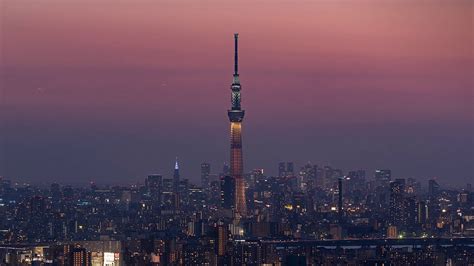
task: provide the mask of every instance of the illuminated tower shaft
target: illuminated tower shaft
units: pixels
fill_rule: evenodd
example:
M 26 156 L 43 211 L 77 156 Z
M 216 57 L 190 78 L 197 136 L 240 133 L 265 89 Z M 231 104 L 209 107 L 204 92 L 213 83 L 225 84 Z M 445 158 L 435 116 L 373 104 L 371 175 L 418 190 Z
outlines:
M 231 108 L 228 112 L 228 116 L 231 123 L 231 140 L 230 167 L 230 173 L 235 182 L 235 196 L 234 207 L 237 213 L 244 217 L 247 216 L 246 200 L 245 193 L 245 187 L 243 175 L 242 139 L 241 134 L 242 121 L 244 116 L 244 110 L 241 109 L 241 93 L 240 95 L 241 88 L 238 71 L 238 33 L 234 34 L 235 44 L 235 55 L 233 81 L 231 87 Z

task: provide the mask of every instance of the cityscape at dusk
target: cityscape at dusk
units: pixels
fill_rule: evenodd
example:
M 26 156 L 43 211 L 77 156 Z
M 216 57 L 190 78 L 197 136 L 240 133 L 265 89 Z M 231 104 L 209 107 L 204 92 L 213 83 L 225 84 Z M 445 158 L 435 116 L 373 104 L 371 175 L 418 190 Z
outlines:
M 154 265 L 474 265 L 474 103 L 473 2 L 469 0 L 433 1 L 416 0 L 270 1 L 113 0 L 27 1 L 0 0 L 0 265 L 71 265 L 75 266 Z

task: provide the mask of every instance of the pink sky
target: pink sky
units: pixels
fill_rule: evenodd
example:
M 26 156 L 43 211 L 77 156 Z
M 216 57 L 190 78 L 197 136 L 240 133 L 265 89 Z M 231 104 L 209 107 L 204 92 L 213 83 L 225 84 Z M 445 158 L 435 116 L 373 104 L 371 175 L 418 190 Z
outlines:
M 272 172 L 279 160 L 327 162 L 346 169 L 355 168 L 393 167 L 400 174 L 424 177 L 436 175 L 447 176 L 460 166 L 467 168 L 456 173 L 460 181 L 472 176 L 472 143 L 473 101 L 472 0 L 434 1 L 376 0 L 356 1 L 251 1 L 115 1 L 53 0 L 31 1 L 4 0 L 0 3 L 3 82 L 7 147 L 11 152 L 3 164 L 4 174 L 45 177 L 59 177 L 67 170 L 77 166 L 69 161 L 85 160 L 90 165 L 90 176 L 104 176 L 110 171 L 115 175 L 140 175 L 148 171 L 168 171 L 168 160 L 180 152 L 189 163 L 188 175 L 198 174 L 198 164 L 205 159 L 214 163 L 216 171 L 227 158 L 227 117 L 232 67 L 232 32 L 240 32 L 241 77 L 243 88 L 243 107 L 248 111 L 244 125 L 244 140 L 248 143 L 245 168 L 265 167 Z M 91 159 L 91 150 L 65 160 L 65 166 L 55 170 L 41 156 L 41 145 L 51 148 L 50 162 L 64 153 L 74 153 L 64 143 L 87 143 L 89 136 L 109 136 L 113 131 L 124 135 L 119 142 L 137 153 L 146 150 L 147 158 L 135 162 L 133 158 L 110 151 L 111 143 L 96 148 L 116 164 L 103 165 Z M 188 151 L 186 143 L 197 134 L 203 142 L 192 149 L 207 150 L 202 153 Z M 426 167 L 447 163 L 446 168 L 420 169 L 407 155 L 426 162 Z M 353 132 L 334 139 L 334 145 L 325 147 L 326 137 L 335 137 L 333 132 L 348 131 Z M 450 143 L 456 143 L 459 155 L 443 155 Z M 130 162 L 122 172 L 109 169 L 124 162 Z M 290 154 L 275 154 L 272 148 L 279 145 Z M 372 140 L 366 136 L 376 134 L 380 139 Z M 382 156 L 393 147 L 395 154 Z M 155 158 L 148 158 L 156 150 L 160 151 Z M 354 159 L 365 151 L 366 157 Z M 79 177 L 87 179 L 85 170 Z M 32 163 L 24 168 L 23 161 Z M 172 135 L 173 141 L 164 141 Z M 425 140 L 421 146 L 417 140 Z

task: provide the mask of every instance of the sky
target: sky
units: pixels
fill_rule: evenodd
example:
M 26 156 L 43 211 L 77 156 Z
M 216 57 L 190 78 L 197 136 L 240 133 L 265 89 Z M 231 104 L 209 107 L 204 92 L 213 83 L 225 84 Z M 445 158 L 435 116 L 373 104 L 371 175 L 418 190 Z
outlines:
M 370 178 L 375 168 L 392 169 L 393 177 L 426 179 L 435 178 L 443 185 L 462 185 L 474 181 L 473 2 L 469 0 L 336 0 L 292 1 L 270 0 L 245 1 L 143 0 L 0 0 L 0 176 L 36 183 L 48 182 L 77 183 L 134 183 L 143 180 L 147 174 L 158 172 L 171 177 L 175 156 L 179 157 L 182 177 L 198 182 L 201 162 L 210 162 L 214 173 L 221 172 L 223 163 L 229 160 L 229 123 L 226 110 L 230 107 L 230 88 L 233 64 L 233 32 L 239 32 L 239 67 L 242 86 L 242 106 L 246 111 L 243 127 L 243 144 L 245 171 L 263 167 L 267 174 L 276 174 L 278 161 L 295 161 L 297 168 L 308 162 L 348 170 L 365 169 Z

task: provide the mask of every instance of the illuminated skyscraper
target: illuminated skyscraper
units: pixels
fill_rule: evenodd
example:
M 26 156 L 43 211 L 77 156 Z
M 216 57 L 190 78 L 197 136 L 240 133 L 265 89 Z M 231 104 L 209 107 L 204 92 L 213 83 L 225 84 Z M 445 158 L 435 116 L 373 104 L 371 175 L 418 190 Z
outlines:
M 228 238 L 228 236 L 227 229 L 225 225 L 222 221 L 218 221 L 217 230 L 218 237 L 217 240 L 217 255 L 219 256 L 223 256 L 225 255 Z
M 406 226 L 407 222 L 406 214 L 405 201 L 404 193 L 405 187 L 405 179 L 397 179 L 390 183 L 390 200 L 389 217 L 389 221 L 391 225 L 395 225 L 399 228 Z
M 77 247 L 71 251 L 70 258 L 70 265 L 75 266 L 85 266 L 89 265 L 90 261 L 86 249 Z
M 180 176 L 179 169 L 178 158 L 176 157 L 175 165 L 174 169 L 173 180 L 173 186 L 174 192 L 176 192 L 177 193 L 179 189 Z
M 235 49 L 233 81 L 231 87 L 231 108 L 228 112 L 228 116 L 231 123 L 231 137 L 230 172 L 231 176 L 234 180 L 235 184 L 235 201 L 234 206 L 237 213 L 245 217 L 247 213 L 245 191 L 245 187 L 243 175 L 242 141 L 241 132 L 242 121 L 244 116 L 244 110 L 241 109 L 241 88 L 238 71 L 238 33 L 234 33 L 234 37 Z

